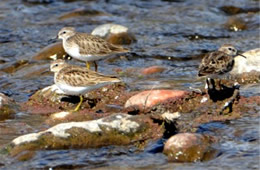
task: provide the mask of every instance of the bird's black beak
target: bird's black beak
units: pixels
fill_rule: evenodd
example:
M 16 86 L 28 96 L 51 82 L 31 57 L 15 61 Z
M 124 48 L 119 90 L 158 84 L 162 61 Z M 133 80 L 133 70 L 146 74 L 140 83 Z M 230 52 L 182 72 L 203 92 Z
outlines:
M 47 43 L 53 43 L 57 42 L 58 38 L 58 34 L 57 36 L 53 37 L 47 41 L 49 42 Z
M 247 58 L 247 57 L 239 53 L 237 55 L 241 56 L 245 58 Z

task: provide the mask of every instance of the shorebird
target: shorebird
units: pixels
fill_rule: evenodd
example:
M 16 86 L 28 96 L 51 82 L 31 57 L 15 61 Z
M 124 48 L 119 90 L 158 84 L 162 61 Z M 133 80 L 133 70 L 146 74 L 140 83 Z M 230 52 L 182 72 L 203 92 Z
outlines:
M 98 60 L 103 59 L 110 55 L 118 53 L 124 53 L 130 51 L 122 46 L 114 45 L 108 42 L 100 37 L 91 35 L 86 33 L 76 32 L 75 28 L 71 27 L 65 27 L 60 30 L 58 34 L 58 38 L 63 40 L 62 41 L 63 47 L 66 53 L 67 53 L 72 57 L 82 61 L 85 61 L 88 69 L 90 68 L 90 66 L 89 62 L 94 62 L 95 66 L 95 71 L 97 71 L 98 67 L 95 61 Z
M 209 83 L 210 79 L 219 79 L 226 78 L 231 70 L 233 69 L 235 61 L 234 60 L 235 56 L 239 55 L 245 57 L 246 59 L 246 57 L 238 53 L 236 48 L 233 46 L 229 44 L 223 44 L 218 50 L 218 51 L 211 52 L 209 53 L 203 58 L 199 67 L 198 76 L 201 77 L 207 77 L 206 82 L 206 88 L 208 88 Z
M 104 75 L 100 73 L 87 69 L 88 68 L 68 64 L 63 60 L 59 59 L 58 60 L 52 61 L 50 66 L 50 70 L 55 73 L 54 74 L 54 81 L 58 88 L 68 95 L 73 95 L 78 96 L 80 97 L 80 101 L 74 110 L 74 111 L 78 111 L 83 101 L 83 95 L 90 91 L 103 87 L 103 86 L 121 81 L 120 79 L 114 76 Z

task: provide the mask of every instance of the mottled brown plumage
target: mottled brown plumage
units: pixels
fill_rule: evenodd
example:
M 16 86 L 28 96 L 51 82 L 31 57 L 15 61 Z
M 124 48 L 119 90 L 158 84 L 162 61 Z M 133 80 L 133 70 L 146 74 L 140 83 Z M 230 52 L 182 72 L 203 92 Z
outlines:
M 87 68 L 68 64 L 63 60 L 56 60 L 52 62 L 50 67 L 51 71 L 55 73 L 54 78 L 55 84 L 63 91 L 67 94 L 70 95 L 81 95 L 85 93 L 94 89 L 102 87 L 102 86 L 116 82 L 120 82 L 120 79 L 114 76 L 106 75 L 93 71 L 87 69 Z
M 74 110 L 74 111 L 78 111 L 83 101 L 83 95 L 88 92 L 112 83 L 119 82 L 121 80 L 114 76 L 104 75 L 79 66 L 70 65 L 68 64 L 63 60 L 58 59 L 52 62 L 50 66 L 50 70 L 55 73 L 54 78 L 55 83 L 58 88 L 66 94 L 69 95 L 75 95 L 80 96 L 80 101 Z
M 218 51 L 216 51 L 209 53 L 203 58 L 199 67 L 198 77 L 199 76 L 206 76 L 212 78 L 217 78 L 222 76 L 227 73 L 228 73 L 233 69 L 234 63 L 234 58 L 237 54 L 237 50 L 231 45 L 226 44 L 226 45 L 221 46 Z
M 74 45 L 78 45 L 79 47 L 79 53 L 82 55 L 86 55 L 103 56 L 110 55 L 116 53 L 128 52 L 128 49 L 118 46 L 112 44 L 99 37 L 90 35 L 85 33 L 76 33 L 75 35 L 68 38 L 66 42 L 68 44 Z
M 64 27 L 59 31 L 58 36 L 63 42 L 63 47 L 66 53 L 67 53 L 72 57 L 82 61 L 90 62 L 91 61 L 95 62 L 97 60 L 103 59 L 110 55 L 117 53 L 124 53 L 129 51 L 129 50 L 121 46 L 114 45 L 101 38 L 102 37 L 95 36 L 85 33 L 76 32 L 74 28 L 72 27 Z
M 100 73 L 89 70 L 87 68 L 83 67 L 68 65 L 67 66 L 60 70 L 56 77 L 56 80 L 60 82 L 63 82 L 71 86 L 93 86 L 102 83 L 117 81 L 119 81 L 119 79 L 118 78 L 114 76 L 110 76 L 104 75 Z

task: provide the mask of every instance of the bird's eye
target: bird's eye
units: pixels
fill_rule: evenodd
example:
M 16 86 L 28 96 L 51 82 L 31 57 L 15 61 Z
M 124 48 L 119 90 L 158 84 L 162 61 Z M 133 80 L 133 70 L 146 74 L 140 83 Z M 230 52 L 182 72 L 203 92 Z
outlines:
M 59 65 L 57 64 L 53 65 L 56 67 Z
M 67 32 L 65 31 L 63 32 L 61 33 L 64 34 Z
M 228 48 L 228 50 L 233 51 L 232 48 Z

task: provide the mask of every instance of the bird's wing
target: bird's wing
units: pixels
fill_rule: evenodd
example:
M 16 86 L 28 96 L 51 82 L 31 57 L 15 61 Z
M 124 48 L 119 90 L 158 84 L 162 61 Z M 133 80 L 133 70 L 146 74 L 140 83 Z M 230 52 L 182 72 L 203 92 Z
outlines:
M 121 80 L 114 76 L 111 76 L 105 75 L 86 69 L 88 68 L 78 67 L 71 67 L 69 66 L 60 71 L 64 72 L 63 73 L 63 81 L 67 84 L 71 85 L 72 86 L 91 86 L 102 83 L 114 82 L 118 82 Z
M 111 44 L 103 39 L 99 37 L 91 35 L 84 33 L 78 33 L 73 36 L 74 41 L 76 42 L 79 47 L 79 53 L 85 55 L 83 54 L 95 55 L 99 56 L 100 55 L 108 55 L 112 53 L 126 52 L 127 51 L 125 48 Z

